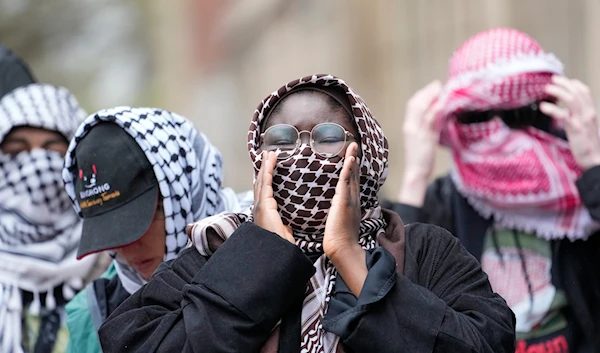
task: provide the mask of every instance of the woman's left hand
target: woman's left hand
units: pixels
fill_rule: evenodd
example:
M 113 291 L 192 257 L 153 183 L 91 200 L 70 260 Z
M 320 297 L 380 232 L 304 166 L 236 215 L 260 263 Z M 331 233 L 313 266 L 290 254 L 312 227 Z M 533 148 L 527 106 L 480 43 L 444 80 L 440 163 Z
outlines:
M 343 253 L 350 251 L 362 250 L 358 242 L 359 231 L 361 215 L 360 202 L 360 160 L 357 156 L 358 152 L 358 144 L 354 142 L 346 148 L 344 163 L 328 215 L 324 235 L 323 246 L 325 254 L 333 261 Z
M 330 210 L 327 218 L 323 243 L 324 252 L 331 261 L 346 284 L 355 296 L 359 297 L 368 273 L 366 265 L 366 252 L 358 242 L 361 216 L 360 193 L 360 160 L 358 156 L 358 144 L 353 142 L 347 147 L 344 163 L 332 202 Z

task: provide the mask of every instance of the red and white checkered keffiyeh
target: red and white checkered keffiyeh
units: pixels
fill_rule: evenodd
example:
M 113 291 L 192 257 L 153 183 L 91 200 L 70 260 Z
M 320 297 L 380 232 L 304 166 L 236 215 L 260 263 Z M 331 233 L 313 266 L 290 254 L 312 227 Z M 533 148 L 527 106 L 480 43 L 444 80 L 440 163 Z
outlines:
M 548 97 L 544 90 L 554 74 L 562 74 L 562 64 L 554 55 L 546 53 L 532 38 L 514 29 L 497 28 L 477 34 L 464 43 L 454 54 L 449 63 L 449 76 L 440 98 L 445 104 L 439 121 L 441 130 L 440 143 L 452 149 L 454 165 L 452 176 L 458 190 L 481 215 L 494 218 L 495 222 L 502 226 L 535 233 L 546 239 L 568 238 L 572 240 L 586 238 L 597 225 L 582 204 L 574 181 L 582 174 L 570 151 L 567 142 L 535 128 L 511 129 L 498 117 L 490 121 L 465 125 L 459 123 L 454 115 L 466 111 L 506 110 L 525 106 Z

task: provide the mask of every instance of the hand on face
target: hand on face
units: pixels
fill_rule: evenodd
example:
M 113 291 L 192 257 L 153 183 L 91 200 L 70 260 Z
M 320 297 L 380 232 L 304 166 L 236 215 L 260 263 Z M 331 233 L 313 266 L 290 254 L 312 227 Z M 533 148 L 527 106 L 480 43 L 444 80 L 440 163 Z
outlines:
M 358 242 L 361 216 L 360 193 L 360 160 L 358 157 L 358 143 L 352 142 L 346 150 L 343 167 L 336 187 L 336 191 L 329 212 L 326 223 L 323 244 L 323 248 L 326 255 L 331 259 L 348 249 L 361 249 Z
M 546 92 L 558 100 L 558 104 L 543 101 L 540 105 L 540 110 L 545 114 L 563 123 L 572 154 L 581 168 L 585 170 L 600 164 L 600 138 L 596 111 L 589 88 L 579 81 L 560 76 L 554 76 L 551 84 L 547 86 Z
M 405 174 L 411 174 L 423 179 L 429 179 L 432 173 L 434 164 L 435 152 L 437 145 L 437 137 L 435 129 L 435 119 L 439 114 L 442 107 L 439 101 L 435 101 L 439 96 L 442 87 L 440 81 L 434 81 L 415 93 L 409 100 L 407 104 L 403 129 L 404 133 L 404 155 L 405 161 L 404 166 Z
M 441 101 L 435 101 L 439 96 L 442 87 L 440 81 L 433 81 L 413 95 L 407 104 L 404 123 L 404 177 L 398 199 L 399 202 L 417 207 L 421 207 L 424 201 L 426 190 L 433 171 L 437 141 L 437 135 L 435 127 L 435 121 L 441 110 L 442 106 Z
M 254 197 L 255 201 L 253 211 L 254 223 L 264 229 L 272 232 L 295 244 L 291 227 L 284 225 L 278 211 L 278 206 L 276 201 L 273 196 L 273 186 L 272 188 L 273 175 L 277 160 L 276 152 L 270 151 L 262 153 L 262 164 L 255 183 L 254 184 Z

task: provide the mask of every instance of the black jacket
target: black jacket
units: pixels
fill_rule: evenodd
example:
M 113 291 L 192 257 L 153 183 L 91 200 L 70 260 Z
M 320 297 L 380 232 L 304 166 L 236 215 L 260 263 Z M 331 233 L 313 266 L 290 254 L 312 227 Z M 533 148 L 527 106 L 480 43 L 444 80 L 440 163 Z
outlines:
M 596 232 L 586 241 L 580 240 L 572 242 L 567 239 L 551 241 L 552 255 L 552 281 L 555 286 L 565 291 L 572 312 L 570 316 L 576 326 L 573 341 L 581 344 L 577 347 L 571 347 L 573 352 L 600 352 L 600 264 L 600 232 Z M 437 179 L 429 186 L 423 207 L 418 208 L 398 203 L 384 203 L 384 205 L 396 211 L 406 223 L 420 222 L 436 224 L 442 226 L 457 236 L 468 251 L 478 259 L 482 257 L 484 236 L 492 221 L 481 217 L 459 193 L 449 175 Z M 600 165 L 586 171 L 576 182 L 582 201 L 594 219 L 600 220 Z
M 281 318 L 280 352 L 299 352 L 299 321 L 290 323 L 286 318 L 293 317 L 299 320 L 299 311 L 307 283 L 315 271 L 312 262 L 295 246 L 282 238 L 251 223 L 245 223 L 207 260 L 193 248 L 184 250 L 176 260 L 162 264 L 146 286 L 126 300 L 105 322 L 99 332 L 104 352 L 258 352 Z M 403 274 L 397 274 L 395 258 L 381 246 L 367 253 L 368 276 L 358 300 L 350 294 L 342 279 L 338 277 L 333 297 L 323 323 L 324 328 L 340 336 L 347 351 L 363 353 L 374 352 L 515 352 L 514 316 L 502 298 L 492 292 L 487 278 L 476 259 L 467 252 L 451 234 L 441 228 L 432 225 L 415 224 L 405 227 Z M 402 224 L 397 215 L 389 212 L 394 222 Z

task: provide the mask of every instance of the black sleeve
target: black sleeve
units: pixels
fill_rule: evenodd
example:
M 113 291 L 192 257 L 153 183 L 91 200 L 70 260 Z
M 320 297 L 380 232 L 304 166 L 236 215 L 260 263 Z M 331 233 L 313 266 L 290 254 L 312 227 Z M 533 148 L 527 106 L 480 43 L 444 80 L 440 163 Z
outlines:
M 451 201 L 452 189 L 453 187 L 451 178 L 447 175 L 436 179 L 429 185 L 427 189 L 423 206 L 420 208 L 400 203 L 386 201 L 382 203 L 382 207 L 390 209 L 399 214 L 405 224 L 418 223 L 428 223 L 440 226 L 454 233 L 454 221 L 452 212 Z
M 171 269 L 156 273 L 148 284 L 122 304 L 109 318 L 101 328 L 99 333 L 103 349 L 107 352 L 256 352 L 262 346 L 279 320 L 292 304 L 302 299 L 308 281 L 315 271 L 312 263 L 297 247 L 273 233 L 266 231 L 251 223 L 244 223 L 205 264 L 194 248 L 194 264 L 183 264 L 179 267 L 188 267 L 183 274 L 178 274 L 174 264 Z
M 576 183 L 581 199 L 591 215 L 593 219 L 600 221 L 600 166 L 595 166 L 585 171 Z
M 347 337 L 351 335 L 358 322 L 368 311 L 372 304 L 384 299 L 387 294 L 393 287 L 397 279 L 396 272 L 396 262 L 392 254 L 381 247 L 377 247 L 366 251 L 366 265 L 368 272 L 360 294 L 357 299 L 339 274 L 336 279 L 334 293 L 328 305 L 327 312 L 323 320 L 323 326 L 325 330 L 334 333 L 338 336 L 343 337 Z
M 394 281 L 380 281 L 380 283 L 392 283 L 391 288 L 384 284 L 379 294 L 388 293 L 380 300 L 362 302 L 359 295 L 357 306 L 347 314 L 361 317 L 357 320 L 345 320 L 348 326 L 336 332 L 348 347 L 357 352 L 475 352 L 500 352 L 513 353 L 515 349 L 515 317 L 504 300 L 492 291 L 486 275 L 481 269 L 478 261 L 461 246 L 456 238 L 441 228 L 429 225 L 415 224 L 407 227 L 407 239 L 412 238 L 411 243 L 417 243 L 414 253 L 408 250 L 404 270 L 416 274 L 419 283 L 412 282 L 407 276 L 394 274 Z M 387 262 L 394 257 L 381 255 L 379 260 Z M 373 300 L 378 297 L 369 295 Z

